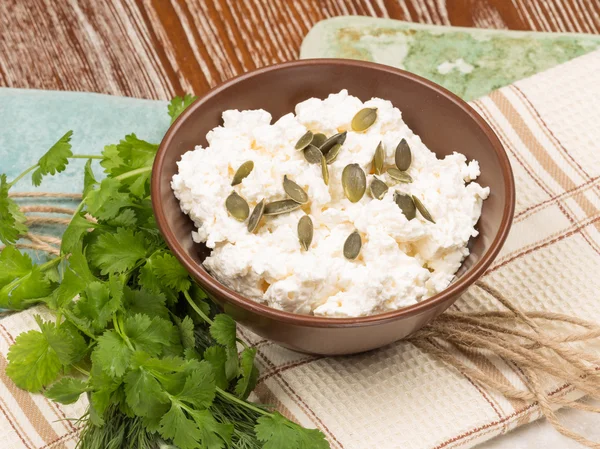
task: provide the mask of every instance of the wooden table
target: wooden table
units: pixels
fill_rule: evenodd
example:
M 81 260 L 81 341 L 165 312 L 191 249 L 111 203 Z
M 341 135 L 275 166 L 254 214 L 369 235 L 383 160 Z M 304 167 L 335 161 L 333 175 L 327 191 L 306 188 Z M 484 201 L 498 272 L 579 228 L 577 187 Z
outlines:
M 394 18 L 423 23 L 478 27 L 546 31 L 600 33 L 600 0 L 146 0 L 0 0 L 0 86 L 86 91 L 155 99 L 170 99 L 173 95 L 188 92 L 201 94 L 226 79 L 254 68 L 297 58 L 301 41 L 313 24 L 325 18 L 341 15 L 364 15 Z

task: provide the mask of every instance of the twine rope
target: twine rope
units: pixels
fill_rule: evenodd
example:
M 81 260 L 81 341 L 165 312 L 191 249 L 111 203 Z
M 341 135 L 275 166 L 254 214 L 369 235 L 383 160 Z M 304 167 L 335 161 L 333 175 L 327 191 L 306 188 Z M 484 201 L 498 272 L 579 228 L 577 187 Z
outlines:
M 483 387 L 497 392 L 509 399 L 519 400 L 529 405 L 537 406 L 544 417 L 562 434 L 589 448 L 600 449 L 600 443 L 592 441 L 564 426 L 557 417 L 555 409 L 562 407 L 576 409 L 600 414 L 600 408 L 547 392 L 547 385 L 539 379 L 553 379 L 564 387 L 572 386 L 591 398 L 600 399 L 600 358 L 589 351 L 589 341 L 600 338 L 600 325 L 577 317 L 553 312 L 523 311 L 498 290 L 483 280 L 479 280 L 474 285 L 506 309 L 482 312 L 446 312 L 407 339 L 422 351 L 436 357 Z M 485 357 L 499 357 L 508 364 L 513 364 L 522 372 L 525 389 L 515 387 L 507 381 L 500 381 L 477 367 L 469 366 L 460 351 Z M 60 239 L 52 236 L 29 233 L 22 237 L 32 243 L 18 242 L 16 247 L 59 255 Z M 25 192 L 10 194 L 16 198 L 62 198 L 81 199 L 81 195 L 45 192 Z M 43 206 L 29 206 L 20 208 L 24 213 L 37 212 L 67 215 L 72 215 L 76 210 L 61 207 Z M 32 225 L 45 224 L 67 225 L 71 220 L 64 218 L 37 216 L 27 216 L 27 222 Z
M 474 313 L 460 312 L 447 312 L 409 338 L 414 345 L 425 352 L 433 355 L 483 387 L 500 393 L 507 398 L 520 400 L 538 407 L 543 416 L 562 434 L 587 447 L 600 449 L 600 443 L 592 441 L 564 426 L 557 417 L 555 409 L 562 407 L 576 409 L 600 414 L 600 408 L 556 395 L 547 394 L 547 385 L 539 379 L 553 379 L 559 384 L 570 385 L 592 398 L 600 399 L 600 359 L 581 344 L 600 337 L 600 327 L 595 323 L 559 313 L 523 311 L 498 290 L 482 280 L 474 284 L 509 311 L 478 312 Z M 451 348 L 456 348 L 483 356 L 499 357 L 507 363 L 516 365 L 522 372 L 525 389 L 518 388 L 506 382 L 500 381 L 478 368 L 467 365 L 459 352 Z M 559 330 L 548 325 L 558 325 Z

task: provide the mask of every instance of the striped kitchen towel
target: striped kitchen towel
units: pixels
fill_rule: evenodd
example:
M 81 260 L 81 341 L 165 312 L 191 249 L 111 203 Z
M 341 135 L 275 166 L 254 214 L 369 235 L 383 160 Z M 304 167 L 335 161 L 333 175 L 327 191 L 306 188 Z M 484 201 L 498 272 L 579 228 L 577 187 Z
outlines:
M 488 121 L 500 138 L 510 157 L 516 179 L 517 197 L 514 225 L 503 251 L 484 276 L 486 282 L 499 290 L 523 309 L 562 313 L 600 322 L 600 112 L 600 52 L 594 52 L 495 92 L 470 104 Z M 283 414 L 305 426 L 321 428 L 335 449 L 435 449 L 468 448 L 540 417 L 538 404 L 508 399 L 493 391 L 489 391 L 408 342 L 402 342 L 358 356 L 323 358 L 294 353 L 241 329 L 242 336 L 258 350 L 257 362 L 262 371 L 255 394 L 261 402 L 275 405 Z M 71 406 L 60 406 L 50 403 L 40 396 L 26 394 L 16 388 L 0 368 L 0 446 L 12 449 L 53 449 L 74 448 L 78 425 L 63 418 L 81 416 L 85 409 L 84 399 Z M 522 388 L 524 375 L 519 367 L 500 358 L 467 351 L 463 359 L 501 383 Z M 36 326 L 30 310 L 0 320 L 0 365 L 5 366 L 8 347 L 19 333 Z M 474 287 L 461 297 L 453 309 L 465 312 L 497 310 L 498 304 L 481 290 Z M 550 379 L 546 383 L 548 395 L 578 397 L 578 391 Z

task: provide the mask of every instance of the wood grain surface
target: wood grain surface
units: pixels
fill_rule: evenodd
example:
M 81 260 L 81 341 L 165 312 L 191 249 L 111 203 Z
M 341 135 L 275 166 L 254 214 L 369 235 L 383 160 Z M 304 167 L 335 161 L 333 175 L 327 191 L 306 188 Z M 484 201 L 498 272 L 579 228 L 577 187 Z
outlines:
M 255 68 L 297 58 L 301 41 L 313 24 L 323 19 L 341 15 L 363 15 L 393 18 L 421 23 L 523 30 L 600 33 L 600 0 L 0 0 L 0 86 L 97 92 L 163 100 L 185 92 L 201 94 L 228 78 Z

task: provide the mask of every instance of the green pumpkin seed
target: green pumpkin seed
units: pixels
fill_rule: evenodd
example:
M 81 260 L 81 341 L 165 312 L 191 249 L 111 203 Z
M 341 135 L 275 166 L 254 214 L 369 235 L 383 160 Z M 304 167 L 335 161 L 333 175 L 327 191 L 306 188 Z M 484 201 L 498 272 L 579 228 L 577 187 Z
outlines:
M 435 221 L 420 199 L 413 195 L 412 198 L 415 204 L 416 208 L 421 214 L 425 219 L 435 224 Z
M 320 150 L 316 147 L 310 143 L 303 151 L 304 156 L 307 162 L 308 162 L 312 164 L 316 164 L 320 163 L 322 154 Z
M 354 231 L 349 235 L 344 244 L 343 251 L 344 257 L 350 260 L 353 260 L 357 258 L 359 254 L 361 249 L 362 243 L 361 237 L 358 231 Z
M 406 171 L 410 166 L 412 161 L 412 157 L 410 148 L 408 144 L 404 138 L 403 138 L 398 145 L 395 152 L 395 163 L 397 167 L 400 171 Z
M 347 132 L 345 130 L 344 132 L 336 134 L 327 139 L 319 148 L 324 155 L 327 155 L 330 150 L 334 145 L 338 144 L 342 145 L 345 141 L 347 136 Z
M 364 108 L 356 113 L 354 117 L 351 122 L 351 126 L 353 131 L 360 132 L 364 131 L 370 127 L 377 119 L 377 108 Z
M 388 191 L 388 186 L 382 181 L 374 177 L 369 186 L 369 191 L 372 197 L 376 199 L 381 200 L 385 195 Z
M 399 170 L 395 168 L 391 167 L 392 168 L 388 168 L 387 172 L 391 178 L 398 181 L 402 183 L 411 183 L 413 180 L 411 176 L 407 173 Z
M 301 150 L 305 148 L 307 146 L 314 140 L 314 135 L 309 129 L 304 135 L 300 137 L 295 146 L 296 151 L 297 150 Z
M 255 206 L 249 218 L 248 222 L 248 226 L 247 228 L 250 233 L 253 233 L 258 227 L 258 225 L 263 215 L 265 207 L 265 203 L 264 198 Z
M 308 202 L 309 198 L 307 194 L 298 184 L 291 180 L 285 174 L 283 182 L 283 187 L 288 196 L 297 203 L 304 204 Z
M 287 199 L 285 200 L 280 200 L 265 204 L 264 215 L 277 215 L 287 213 L 299 209 L 302 205 L 291 199 Z
M 342 184 L 345 195 L 351 202 L 356 203 L 363 197 L 366 189 L 366 177 L 364 172 L 358 164 L 354 163 L 355 164 L 350 164 L 345 167 L 342 174 Z
M 327 164 L 330 164 L 334 162 L 338 155 L 342 146 L 340 143 L 336 144 L 327 152 L 326 157 Z
M 329 181 L 329 172 L 326 159 L 324 155 L 322 155 L 321 159 L 321 163 L 322 175 L 325 185 L 328 185 Z
M 311 143 L 318 148 L 322 147 L 321 146 L 327 139 L 326 135 L 322 133 L 318 133 L 316 134 L 315 134 Z
M 246 161 L 239 167 L 234 175 L 231 185 L 234 186 L 240 184 L 244 178 L 248 176 L 252 171 L 254 167 L 254 161 Z
M 300 218 L 297 228 L 299 241 L 303 249 L 307 251 L 311 244 L 313 237 L 313 232 L 314 232 L 312 219 L 308 215 L 304 215 L 304 216 Z
M 412 197 L 410 195 L 401 193 L 396 191 L 394 195 L 394 200 L 405 216 L 408 220 L 412 220 L 416 215 L 416 207 Z
M 243 222 L 248 217 L 249 213 L 249 208 L 248 204 L 245 199 L 238 194 L 234 190 L 227 198 L 225 204 L 228 211 L 236 220 Z
M 385 153 L 382 142 L 380 142 L 377 147 L 372 162 L 375 173 L 379 175 L 383 173 L 383 169 L 385 160 Z

